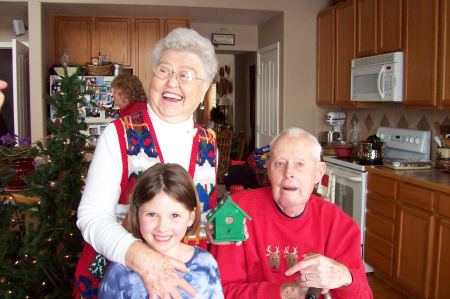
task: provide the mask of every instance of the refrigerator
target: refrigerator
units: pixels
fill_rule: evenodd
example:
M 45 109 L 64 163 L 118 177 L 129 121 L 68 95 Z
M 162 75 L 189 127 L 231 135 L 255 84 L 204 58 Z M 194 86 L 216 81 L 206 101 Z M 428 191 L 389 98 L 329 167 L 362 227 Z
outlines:
M 106 127 L 113 119 L 118 118 L 119 107 L 115 106 L 112 97 L 111 84 L 115 76 L 84 76 L 79 78 L 85 79 L 87 93 L 85 96 L 87 103 L 85 107 L 81 107 L 80 110 L 88 126 L 87 130 L 82 132 L 83 133 L 88 136 L 89 145 L 95 145 L 98 138 Z M 60 91 L 60 85 L 61 77 L 55 75 L 51 75 L 49 80 L 50 84 L 50 94 Z M 50 116 L 52 120 L 54 120 L 55 108 L 50 105 Z

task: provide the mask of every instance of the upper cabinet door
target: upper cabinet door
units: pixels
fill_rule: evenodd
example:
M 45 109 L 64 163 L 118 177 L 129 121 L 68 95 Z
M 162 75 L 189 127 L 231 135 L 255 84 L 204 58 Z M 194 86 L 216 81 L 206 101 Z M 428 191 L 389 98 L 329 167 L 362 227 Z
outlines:
M 334 9 L 329 9 L 319 13 L 317 19 L 317 80 L 316 101 L 318 105 L 332 105 L 334 101 L 334 55 L 335 49 L 334 44 L 335 42 Z
M 437 77 L 438 43 L 438 15 L 439 5 L 438 0 L 415 0 L 413 1 L 405 1 L 404 5 L 405 19 L 405 71 L 404 76 L 405 106 L 420 107 L 429 107 L 436 106 Z
M 61 63 L 60 60 L 63 54 L 69 55 L 70 64 L 78 64 L 82 65 L 91 60 L 91 17 L 74 17 L 62 16 L 60 17 L 55 17 L 55 55 L 54 59 L 55 63 Z
M 132 64 L 132 53 L 131 49 L 132 41 L 132 20 L 129 18 L 96 18 L 93 45 L 92 51 L 95 56 L 99 54 L 108 56 L 112 63 L 119 63 L 129 68 Z
M 336 71 L 335 94 L 335 104 L 343 106 L 354 106 L 353 102 L 351 102 L 350 89 L 351 91 L 351 61 L 355 56 L 355 22 L 356 24 L 355 15 L 355 8 L 354 1 L 352 0 L 339 4 L 335 7 L 336 29 Z
M 377 16 L 378 24 L 377 45 L 378 53 L 385 53 L 399 51 L 403 50 L 402 44 L 403 8 L 403 0 L 378 0 L 378 18 Z
M 171 31 L 176 28 L 181 28 L 179 27 L 185 28 L 189 28 L 190 26 L 189 20 L 185 19 L 167 19 L 165 20 L 164 21 L 164 36 L 165 36 Z
M 440 11 L 442 15 L 440 16 L 441 22 L 440 46 L 441 52 L 440 61 L 439 68 L 440 66 L 439 75 L 439 102 L 440 106 L 450 107 L 450 0 L 441 0 L 441 6 Z
M 149 90 L 151 79 L 153 75 L 152 68 L 153 67 L 151 54 L 153 48 L 160 38 L 160 19 L 136 19 L 135 24 L 135 46 L 136 68 L 135 74 L 139 77 L 142 83 L 147 94 L 149 94 Z
M 373 55 L 377 54 L 377 0 L 357 0 L 357 53 L 358 57 Z

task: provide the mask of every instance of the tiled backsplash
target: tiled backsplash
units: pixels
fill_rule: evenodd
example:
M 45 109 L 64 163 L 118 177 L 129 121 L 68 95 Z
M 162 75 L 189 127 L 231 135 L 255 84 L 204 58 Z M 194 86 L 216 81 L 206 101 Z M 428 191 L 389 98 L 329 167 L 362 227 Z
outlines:
M 396 104 L 386 104 L 383 108 L 373 109 L 337 109 L 323 110 L 323 118 L 326 112 L 331 111 L 344 111 L 346 114 L 346 119 L 344 131 L 347 132 L 352 128 L 352 122 L 357 121 L 359 124 L 359 136 L 360 140 L 364 140 L 369 136 L 375 134 L 378 126 L 403 128 L 423 130 L 428 130 L 432 131 L 433 122 L 437 122 L 441 125 L 450 125 L 450 110 L 405 109 L 403 106 Z M 324 121 L 323 126 L 324 130 L 328 130 L 329 128 Z M 434 158 L 435 149 L 435 145 L 433 143 L 432 153 Z

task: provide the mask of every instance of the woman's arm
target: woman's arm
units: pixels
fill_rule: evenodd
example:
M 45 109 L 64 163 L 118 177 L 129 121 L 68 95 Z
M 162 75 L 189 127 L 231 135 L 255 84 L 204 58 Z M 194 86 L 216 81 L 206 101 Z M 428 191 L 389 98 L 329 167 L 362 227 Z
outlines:
M 178 276 L 175 270 L 188 271 L 184 264 L 154 251 L 135 238 L 116 221 L 116 210 L 120 194 L 120 185 L 122 174 L 122 164 L 119 144 L 115 126 L 110 124 L 99 139 L 96 148 L 93 159 L 90 166 L 85 188 L 78 210 L 78 219 L 77 224 L 86 242 L 92 245 L 95 250 L 103 255 L 109 260 L 125 265 L 141 275 L 145 286 L 152 298 L 159 294 L 171 294 L 173 298 L 181 298 L 175 287 L 180 287 L 190 294 L 195 296 L 195 290 L 183 279 Z
M 125 254 L 132 242 L 137 240 L 116 221 L 116 210 L 120 193 L 120 184 L 122 173 L 122 164 L 119 143 L 115 127 L 112 123 L 105 130 L 98 141 L 94 155 L 90 165 L 85 187 L 78 209 L 78 219 L 77 224 L 86 242 L 93 246 L 95 250 L 105 256 L 108 260 L 124 264 Z

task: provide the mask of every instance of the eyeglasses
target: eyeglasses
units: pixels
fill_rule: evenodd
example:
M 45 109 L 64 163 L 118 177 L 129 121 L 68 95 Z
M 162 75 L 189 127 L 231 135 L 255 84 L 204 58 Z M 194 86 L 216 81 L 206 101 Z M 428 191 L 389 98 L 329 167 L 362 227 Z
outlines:
M 181 70 L 177 72 L 174 71 L 169 67 L 161 65 L 157 65 L 159 66 L 153 67 L 153 72 L 156 77 L 163 80 L 167 80 L 171 78 L 175 73 L 177 80 L 181 83 L 188 83 L 192 82 L 196 80 L 199 80 L 207 82 L 207 80 L 196 77 L 195 71 L 186 69 L 187 70 Z

